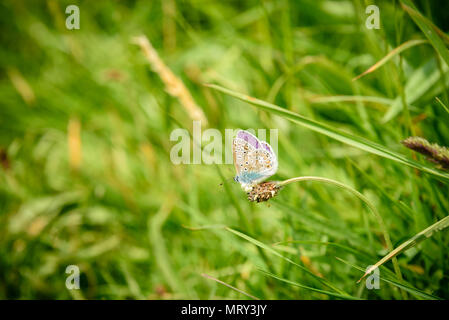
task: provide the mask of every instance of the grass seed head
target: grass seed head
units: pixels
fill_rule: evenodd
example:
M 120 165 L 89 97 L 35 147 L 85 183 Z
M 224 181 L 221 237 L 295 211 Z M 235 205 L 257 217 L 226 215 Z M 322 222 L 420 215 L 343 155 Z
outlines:
M 441 146 L 437 144 L 428 142 L 426 139 L 419 137 L 410 137 L 402 141 L 402 144 L 408 148 L 427 156 L 427 160 L 438 164 L 445 169 L 449 169 L 449 148 Z
M 254 202 L 262 202 L 267 201 L 272 198 L 276 196 L 281 187 L 275 182 L 271 181 L 266 181 L 268 182 L 263 182 L 253 187 L 251 191 L 247 193 L 248 197 L 248 200 Z

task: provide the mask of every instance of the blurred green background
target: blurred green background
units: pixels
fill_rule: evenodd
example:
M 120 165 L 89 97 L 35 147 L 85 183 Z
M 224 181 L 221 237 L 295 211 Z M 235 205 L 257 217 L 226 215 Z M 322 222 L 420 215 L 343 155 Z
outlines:
M 443 231 L 397 257 L 403 280 L 398 278 L 390 261 L 380 268 L 380 289 L 368 291 L 364 281 L 356 283 L 367 267 L 388 253 L 378 222 L 356 196 L 334 186 L 312 182 L 290 185 L 268 203 L 250 204 L 240 186 L 230 178 L 235 175 L 233 165 L 172 165 L 170 133 L 177 128 L 192 130 L 192 120 L 181 101 L 169 93 L 159 73 L 153 71 L 141 49 L 131 39 L 144 34 L 170 70 L 181 80 L 207 119 L 209 128 L 226 129 L 246 128 L 279 130 L 279 169 L 273 180 L 312 175 L 335 179 L 363 193 L 375 206 L 386 223 L 394 248 L 449 213 L 448 183 L 391 160 L 348 146 L 202 85 L 210 82 L 275 104 L 302 115 L 375 142 L 430 167 L 434 166 L 399 144 L 402 139 L 415 134 L 442 145 L 449 145 L 449 114 L 435 97 L 447 106 L 449 77 L 446 64 L 431 44 L 421 44 L 408 48 L 364 78 L 351 80 L 404 42 L 426 38 L 398 1 L 344 1 L 284 0 L 212 1 L 200 0 L 128 1 L 5 1 L 0 2 L 0 30 L 0 299 L 249 299 L 247 296 L 210 278 L 218 279 L 250 295 L 267 299 L 337 299 L 329 291 L 353 298 L 372 299 L 394 299 L 449 298 L 448 233 Z M 441 30 L 443 40 L 449 28 L 449 3 L 444 1 L 414 1 L 419 11 Z M 80 30 L 67 30 L 65 8 L 72 3 L 80 7 Z M 81 273 L 80 290 L 66 289 L 67 265 L 78 265 Z M 380 29 L 366 29 L 366 6 L 376 4 L 380 10 Z M 227 226 L 265 244 L 265 248 L 221 226 Z M 400 289 L 399 281 L 409 289 Z

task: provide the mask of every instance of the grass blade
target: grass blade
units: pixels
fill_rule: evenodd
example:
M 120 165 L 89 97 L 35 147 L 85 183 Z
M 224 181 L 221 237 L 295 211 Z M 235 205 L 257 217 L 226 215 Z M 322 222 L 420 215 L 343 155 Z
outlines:
M 323 284 L 334 290 L 340 294 L 345 295 L 347 294 L 340 289 L 334 286 L 325 279 L 318 276 L 313 273 L 306 268 L 297 263 L 290 259 L 282 255 L 275 250 L 269 246 L 240 232 L 231 228 L 226 228 L 227 230 L 244 239 L 263 249 L 268 251 L 277 256 L 294 265 L 313 277 Z
M 238 292 L 255 300 L 260 300 L 260 299 L 239 289 L 222 281 L 207 274 L 204 274 L 204 273 L 200 275 L 208 279 L 210 279 L 227 287 Z
M 337 294 L 333 292 L 328 291 L 315 288 L 304 285 L 290 280 L 279 277 L 276 275 L 264 270 L 260 269 L 257 269 L 261 272 L 268 276 L 278 280 L 289 284 L 295 286 L 305 289 L 323 294 L 334 297 L 344 299 L 355 299 L 360 300 L 357 297 L 348 295 Z
M 398 55 L 405 50 L 411 47 L 422 44 L 427 43 L 428 43 L 428 41 L 423 39 L 418 39 L 420 40 L 411 40 L 404 43 L 397 47 L 391 51 L 384 57 L 372 66 L 365 71 L 359 75 L 353 78 L 352 81 L 355 81 L 368 74 L 375 71 L 376 70 L 385 64 L 394 57 Z
M 435 97 L 435 98 L 439 104 L 443 107 L 445 111 L 449 114 L 449 108 L 437 97 Z
M 381 215 L 379 213 L 376 208 L 367 197 L 366 197 L 358 191 L 347 185 L 337 181 L 331 179 L 320 177 L 308 177 L 304 176 L 288 179 L 277 184 L 281 186 L 284 186 L 293 182 L 310 181 L 316 181 L 331 184 L 337 186 L 350 192 L 361 200 L 366 205 L 377 221 L 382 231 L 388 249 L 392 251 L 393 246 L 386 226 Z M 393 259 L 394 268 L 397 275 L 400 280 L 402 277 L 399 266 L 396 260 L 397 259 Z
M 439 297 L 429 294 L 423 291 L 398 282 L 393 280 L 382 277 L 379 276 L 379 279 L 392 285 L 404 290 L 417 297 L 425 299 L 434 300 L 441 300 Z M 365 270 L 364 269 L 349 262 L 341 258 L 337 257 L 336 258 L 336 259 L 353 268 L 363 272 Z
M 329 103 L 352 102 L 356 103 L 359 102 L 364 102 L 371 103 L 376 105 L 376 107 L 371 107 L 382 111 L 385 110 L 385 106 L 392 106 L 398 103 L 396 99 L 391 99 L 382 97 L 372 96 L 360 96 L 356 95 L 354 96 L 338 95 L 336 96 L 318 96 L 310 98 L 309 99 L 310 102 L 320 104 Z M 410 105 L 410 110 L 417 111 L 421 111 L 415 105 Z
M 437 61 L 433 58 L 416 70 L 410 75 L 404 88 L 406 101 L 407 105 L 410 105 L 419 99 L 436 85 L 441 78 L 441 73 L 437 66 Z M 400 95 L 398 96 L 382 119 L 382 123 L 385 123 L 391 120 L 401 112 L 403 105 Z M 444 63 L 442 66 L 443 72 L 447 72 L 448 68 Z
M 436 232 L 440 231 L 448 227 L 449 227 L 449 216 L 444 218 L 428 227 L 411 238 L 392 251 L 374 265 L 368 269 L 359 281 L 361 280 L 368 274 L 392 258 L 416 245 L 420 242 L 432 236 Z
M 344 102 L 370 102 L 388 105 L 392 104 L 392 100 L 387 98 L 378 97 L 372 96 L 349 96 L 341 95 L 339 96 L 332 96 L 316 97 L 310 98 L 310 102 L 315 103 L 321 103 Z
M 183 285 L 183 282 L 179 280 L 178 275 L 173 268 L 170 256 L 166 246 L 166 242 L 162 234 L 162 227 L 171 213 L 173 206 L 172 200 L 170 197 L 161 207 L 159 211 L 154 216 L 150 216 L 147 223 L 148 229 L 148 236 L 157 266 L 163 276 L 163 277 L 172 290 L 176 292 L 186 292 Z
M 416 8 L 410 0 L 401 0 L 401 5 L 403 8 L 410 16 L 429 40 L 431 44 L 443 59 L 449 67 L 449 52 L 444 43 L 436 31 L 436 28 L 433 23 L 421 14 Z

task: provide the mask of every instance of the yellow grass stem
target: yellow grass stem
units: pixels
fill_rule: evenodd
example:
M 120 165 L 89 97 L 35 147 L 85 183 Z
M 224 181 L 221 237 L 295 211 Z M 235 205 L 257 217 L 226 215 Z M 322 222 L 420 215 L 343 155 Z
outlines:
M 157 52 L 153 47 L 147 37 L 143 36 L 134 37 L 132 41 L 139 46 L 150 64 L 152 70 L 158 74 L 165 86 L 166 91 L 172 96 L 178 99 L 180 103 L 184 108 L 192 120 L 201 121 L 202 126 L 207 126 L 207 120 L 201 108 L 197 105 L 192 96 L 180 78 L 175 75 L 165 64 L 159 56 Z

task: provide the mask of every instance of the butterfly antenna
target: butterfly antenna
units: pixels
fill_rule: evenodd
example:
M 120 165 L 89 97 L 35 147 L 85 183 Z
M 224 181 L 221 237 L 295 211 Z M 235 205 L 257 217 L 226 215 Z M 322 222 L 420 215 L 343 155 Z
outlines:
M 234 179 L 234 177 L 231 177 L 226 179 L 218 185 L 220 186 L 220 187 L 224 185 L 225 182 L 229 180 Z
M 220 186 L 220 187 L 224 185 L 225 182 L 229 180 L 234 179 L 234 176 L 231 177 L 226 179 L 218 185 Z M 226 170 L 230 172 L 231 174 L 232 172 L 232 171 L 230 167 L 226 167 Z

